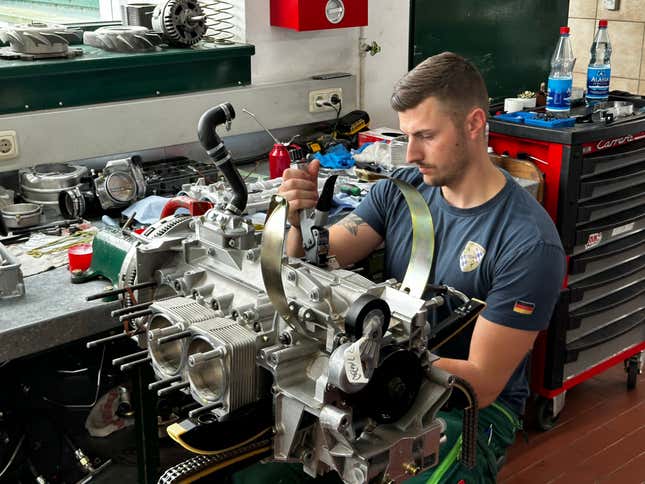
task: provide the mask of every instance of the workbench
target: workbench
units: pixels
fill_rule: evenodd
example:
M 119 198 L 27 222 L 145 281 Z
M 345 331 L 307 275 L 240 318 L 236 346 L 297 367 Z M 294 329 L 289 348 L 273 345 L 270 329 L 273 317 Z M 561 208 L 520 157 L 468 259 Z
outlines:
M 25 277 L 25 295 L 16 299 L 0 300 L 0 362 L 33 354 L 106 331 L 116 326 L 115 320 L 110 317 L 110 312 L 119 307 L 118 301 L 106 303 L 100 300 L 87 302 L 85 297 L 102 291 L 109 282 L 105 281 L 92 281 L 82 284 L 71 284 L 68 267 L 60 267 L 49 271 Z

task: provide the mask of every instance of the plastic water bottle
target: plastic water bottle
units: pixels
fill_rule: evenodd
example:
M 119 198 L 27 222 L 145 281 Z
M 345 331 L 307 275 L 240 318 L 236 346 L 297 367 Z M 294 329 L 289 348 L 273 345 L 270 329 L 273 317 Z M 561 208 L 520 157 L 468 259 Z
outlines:
M 586 93 L 587 104 L 591 105 L 608 99 L 611 68 L 610 67 L 610 60 L 612 49 L 607 30 L 608 20 L 599 20 L 598 26 L 598 30 L 593 41 L 590 51 L 591 55 L 587 73 L 587 95 Z
M 548 89 L 546 111 L 558 117 L 567 117 L 570 110 L 570 101 L 573 75 L 573 70 L 576 60 L 573 53 L 569 36 L 569 27 L 564 26 L 560 28 L 560 38 L 551 60 L 551 71 L 548 80 Z

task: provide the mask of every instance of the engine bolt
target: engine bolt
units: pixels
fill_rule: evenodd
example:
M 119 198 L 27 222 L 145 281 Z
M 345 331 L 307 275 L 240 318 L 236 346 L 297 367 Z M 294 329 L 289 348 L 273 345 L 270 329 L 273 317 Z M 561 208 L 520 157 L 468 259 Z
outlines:
M 286 346 L 291 345 L 292 341 L 292 339 L 291 334 L 285 331 L 286 332 L 282 332 L 279 336 L 279 339 L 280 343 Z
M 296 276 L 295 272 L 289 272 L 287 275 L 287 280 L 291 282 L 295 281 L 296 280 Z
M 200 353 L 196 353 L 188 357 L 188 363 L 190 367 L 193 367 L 200 363 L 216 358 L 223 357 L 226 353 L 223 347 L 219 347 L 212 350 L 206 352 Z

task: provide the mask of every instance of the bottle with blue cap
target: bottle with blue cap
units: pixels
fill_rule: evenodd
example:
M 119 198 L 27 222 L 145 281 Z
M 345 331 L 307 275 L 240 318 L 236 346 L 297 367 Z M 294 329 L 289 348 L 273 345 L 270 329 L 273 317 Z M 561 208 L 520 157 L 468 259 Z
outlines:
M 587 89 L 586 100 L 588 105 L 591 105 L 608 100 L 609 91 L 610 75 L 611 73 L 610 60 L 612 49 L 607 30 L 608 21 L 603 19 L 598 22 L 598 30 L 593 41 L 590 51 L 591 54 L 587 72 Z
M 551 59 L 551 71 L 549 75 L 548 82 L 547 103 L 546 108 L 547 112 L 557 117 L 568 117 L 570 110 L 570 103 L 573 74 L 573 70 L 576 59 L 573 54 L 571 43 L 569 36 L 570 31 L 568 27 L 564 26 L 560 28 L 560 37 L 556 48 Z

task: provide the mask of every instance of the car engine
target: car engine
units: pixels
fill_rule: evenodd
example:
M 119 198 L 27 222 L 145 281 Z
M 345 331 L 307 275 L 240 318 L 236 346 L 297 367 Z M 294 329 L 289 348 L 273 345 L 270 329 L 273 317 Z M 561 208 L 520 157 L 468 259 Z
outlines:
M 445 424 L 436 414 L 451 394 L 456 378 L 433 365 L 437 358 L 426 348 L 436 330 L 427 322 L 427 311 L 445 302 L 441 295 L 424 300 L 432 259 L 433 235 L 430 212 L 416 190 L 397 181 L 419 226 L 414 227 L 413 252 L 405 279 L 375 283 L 351 270 L 334 267 L 334 258 L 328 254 L 328 236 L 325 225 L 333 190 L 333 176 L 326 181 L 317 208 L 300 213 L 306 258 L 289 258 L 284 255 L 288 202 L 278 195 L 273 196 L 262 234 L 258 233 L 247 212 L 247 189 L 215 129 L 236 116 L 232 106 L 224 103 L 205 112 L 197 128 L 201 144 L 227 180 L 232 193 L 201 216 L 169 216 L 146 230 L 126 249 L 115 292 L 122 295 L 123 307 L 113 313 L 125 326 L 125 335 L 136 339 L 142 351 L 116 361 L 123 369 L 150 362 L 157 380 L 149 386 L 160 394 L 182 392 L 196 402 L 184 422 L 169 427 L 168 433 L 181 444 L 205 455 L 188 436 L 189 431 L 202 428 L 200 442 L 220 451 L 246 446 L 255 439 L 264 438 L 270 442 L 269 460 L 301 463 L 305 472 L 313 477 L 335 470 L 345 483 L 400 482 L 436 465 Z M 237 441 L 223 430 L 203 431 L 230 422 L 249 420 L 247 410 L 261 407 L 263 418 L 255 418 L 247 435 L 241 432 Z M 461 317 L 473 317 L 482 307 L 449 287 L 443 289 L 462 298 Z

